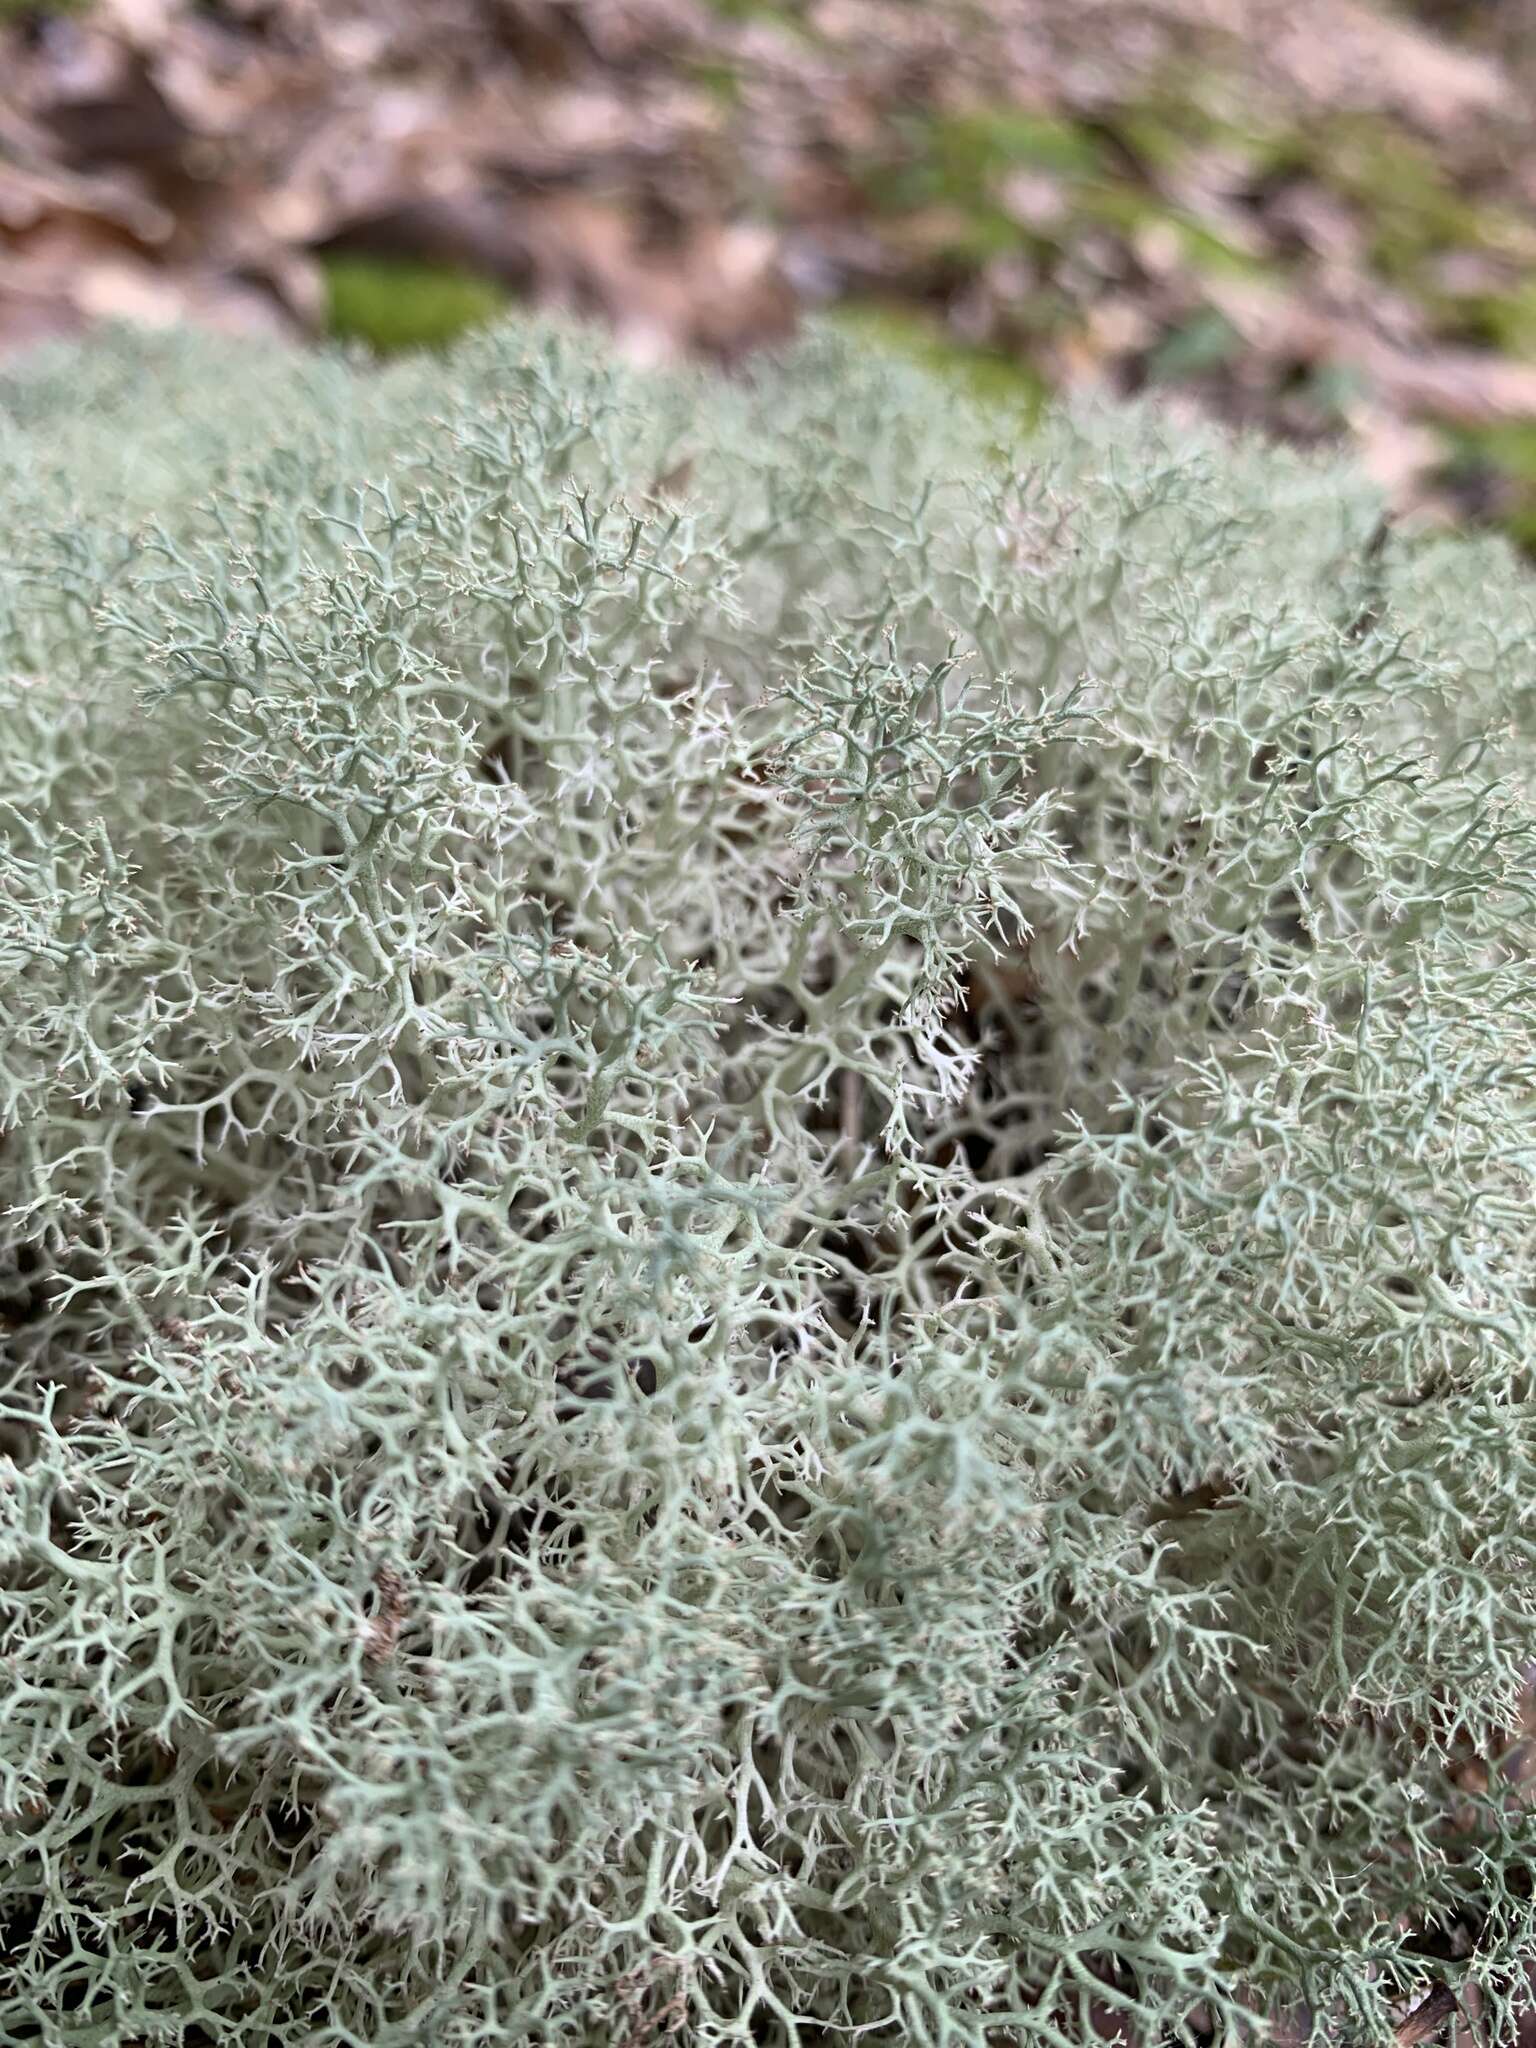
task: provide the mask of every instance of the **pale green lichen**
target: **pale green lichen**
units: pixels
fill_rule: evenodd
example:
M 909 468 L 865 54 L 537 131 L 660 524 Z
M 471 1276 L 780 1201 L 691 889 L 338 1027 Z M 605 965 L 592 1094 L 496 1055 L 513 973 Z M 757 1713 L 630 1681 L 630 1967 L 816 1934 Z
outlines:
M 1448 1765 L 1505 1741 L 1532 1635 L 1536 831 L 1531 596 L 1501 549 L 1381 545 L 1371 494 L 1348 473 L 1124 413 L 1055 422 L 1000 461 L 997 431 L 922 378 L 819 339 L 738 384 L 630 373 L 579 333 L 516 327 L 380 372 L 189 342 L 103 343 L 4 380 L 0 470 L 23 557 L 0 571 L 4 1569 L 0 2037 L 53 2044 L 885 2043 L 950 2048 L 1105 2039 L 1233 2043 L 1305 2003 L 1319 2040 L 1377 2041 L 1432 1978 L 1480 1987 L 1492 2037 L 1532 1939 L 1530 1819 L 1449 1784 Z

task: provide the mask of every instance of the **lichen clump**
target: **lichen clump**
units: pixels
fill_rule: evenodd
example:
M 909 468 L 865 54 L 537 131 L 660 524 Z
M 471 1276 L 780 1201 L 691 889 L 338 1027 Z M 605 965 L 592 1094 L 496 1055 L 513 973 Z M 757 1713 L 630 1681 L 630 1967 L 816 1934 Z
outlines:
M 1352 473 L 1124 412 L 1052 421 L 1022 446 L 921 376 L 820 337 L 732 382 L 628 370 L 580 331 L 516 326 L 386 369 L 177 340 L 46 355 L 0 384 L 0 461 L 13 546 L 0 574 L 1 1805 L 0 2038 L 70 2048 L 491 2048 L 492 2043 L 1053 2044 L 1381 2038 L 1426 1992 L 1478 2001 L 1494 2040 L 1532 1938 L 1532 1819 L 1502 1767 L 1535 1630 L 1536 1082 L 1536 605 L 1502 548 L 1396 539 Z

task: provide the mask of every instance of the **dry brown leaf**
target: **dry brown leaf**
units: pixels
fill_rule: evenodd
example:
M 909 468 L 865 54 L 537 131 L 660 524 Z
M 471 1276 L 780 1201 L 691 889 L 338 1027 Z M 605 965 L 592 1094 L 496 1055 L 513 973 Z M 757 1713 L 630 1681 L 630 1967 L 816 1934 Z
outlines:
M 104 24 L 139 49 L 151 50 L 161 46 L 167 39 L 179 10 L 175 0 L 99 0 L 99 11 Z
M 1348 422 L 1366 472 L 1385 494 L 1395 513 L 1401 514 L 1426 508 L 1425 482 L 1444 464 L 1447 450 L 1443 439 L 1429 428 L 1386 406 L 1361 404 L 1351 410 Z
M 1536 418 L 1536 363 L 1524 363 L 1482 352 L 1442 350 L 1413 357 L 1366 343 L 1359 352 L 1377 390 L 1391 403 L 1463 426 L 1496 425 Z
M 149 247 L 169 242 L 176 225 L 174 213 L 142 193 L 127 177 L 87 176 L 56 169 L 40 170 L 0 161 L 0 235 L 19 241 L 61 217 L 95 221 Z

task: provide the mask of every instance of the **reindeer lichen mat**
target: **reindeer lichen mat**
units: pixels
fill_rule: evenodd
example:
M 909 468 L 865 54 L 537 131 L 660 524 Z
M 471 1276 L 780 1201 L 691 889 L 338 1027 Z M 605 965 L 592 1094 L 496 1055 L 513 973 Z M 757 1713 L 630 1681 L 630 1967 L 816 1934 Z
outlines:
M 7 562 L 0 574 L 0 1343 L 1 2039 L 46 2048 L 641 2048 L 661 2042 L 910 2048 L 1427 2039 L 1459 2009 L 1508 2043 L 1536 1928 L 1517 1734 L 1535 1647 L 1536 1068 L 1536 606 L 1521 568 L 1495 546 L 1397 538 L 1352 473 L 1129 413 L 1054 422 L 1023 444 L 921 378 L 817 339 L 733 382 L 628 370 L 582 333 L 518 326 L 386 372 L 205 342 L 108 340 L 8 371 L 0 391 Z

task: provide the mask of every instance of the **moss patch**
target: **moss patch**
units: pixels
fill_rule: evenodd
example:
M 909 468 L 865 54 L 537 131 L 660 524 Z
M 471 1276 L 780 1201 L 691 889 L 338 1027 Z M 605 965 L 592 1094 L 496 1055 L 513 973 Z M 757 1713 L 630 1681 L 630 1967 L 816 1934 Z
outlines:
M 811 35 L 811 29 L 801 9 L 790 0 L 706 0 L 710 11 L 727 21 L 765 23 L 799 35 Z
M 921 365 L 972 397 L 991 405 L 1018 412 L 1030 424 L 1037 418 L 1047 395 L 1044 382 L 1027 362 L 1005 352 L 956 340 L 937 322 L 898 307 L 856 301 L 835 310 L 830 317 L 843 332 L 877 350 L 889 351 Z
M 338 338 L 360 342 L 380 354 L 446 346 L 466 330 L 490 320 L 506 308 L 511 294 L 493 279 L 458 268 L 404 259 L 337 253 L 325 257 L 329 331 Z
M 1009 106 L 966 113 L 911 117 L 898 124 L 896 152 L 861 166 L 858 175 L 868 200 L 884 217 L 940 211 L 956 221 L 950 253 L 959 260 L 980 262 L 1034 239 L 1002 202 L 1002 185 L 1009 171 L 1028 170 L 1054 177 L 1070 187 L 1100 174 L 1104 168 L 1101 146 L 1083 126 L 1068 120 L 1032 115 Z
M 1487 508 L 1503 531 L 1528 555 L 1536 554 L 1536 421 L 1515 421 L 1493 426 L 1464 429 L 1454 435 L 1445 477 L 1460 496 L 1488 500 Z

